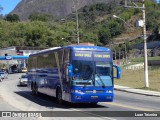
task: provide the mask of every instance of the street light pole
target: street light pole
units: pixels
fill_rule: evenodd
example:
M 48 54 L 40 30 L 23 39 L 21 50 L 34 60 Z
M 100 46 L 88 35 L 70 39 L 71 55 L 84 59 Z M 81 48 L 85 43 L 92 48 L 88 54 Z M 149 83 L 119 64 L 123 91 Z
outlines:
M 119 17 L 115 15 L 112 16 L 115 18 L 117 18 L 121 20 L 128 26 L 129 26 L 126 22 L 126 21 Z
M 126 41 L 125 43 L 125 55 L 126 61 L 125 61 L 127 65 L 128 61 L 127 54 L 127 50 Z
M 129 27 L 130 27 L 126 21 L 119 17 L 115 15 L 112 16 L 115 18 L 117 18 L 121 20 Z M 126 41 L 125 44 L 125 51 L 126 63 L 127 65 L 127 60 L 128 62 L 127 57 L 126 45 Z

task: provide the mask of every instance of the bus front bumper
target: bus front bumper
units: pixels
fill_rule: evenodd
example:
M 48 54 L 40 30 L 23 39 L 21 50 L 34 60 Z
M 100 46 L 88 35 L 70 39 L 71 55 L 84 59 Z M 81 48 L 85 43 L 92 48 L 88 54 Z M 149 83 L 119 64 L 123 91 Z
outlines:
M 71 96 L 71 102 L 76 103 L 85 103 L 100 102 L 112 102 L 114 97 L 113 93 L 103 93 L 105 94 L 101 93 L 102 94 L 96 93 L 98 94 L 94 93 L 96 94 L 81 93 L 72 93 Z

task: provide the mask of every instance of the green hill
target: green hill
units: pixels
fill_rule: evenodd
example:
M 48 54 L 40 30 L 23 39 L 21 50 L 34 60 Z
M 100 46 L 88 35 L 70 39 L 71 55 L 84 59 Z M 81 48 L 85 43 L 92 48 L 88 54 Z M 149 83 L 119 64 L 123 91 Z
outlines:
M 22 0 L 12 12 L 12 14 L 18 14 L 20 16 L 21 20 L 27 20 L 29 15 L 36 12 L 41 13 L 50 14 L 54 16 L 63 17 L 65 17 L 72 12 L 72 8 L 75 4 L 77 6 L 77 10 L 78 9 L 86 5 L 89 5 L 97 3 L 110 3 L 114 1 L 112 0 Z M 116 0 L 116 3 L 118 3 L 122 0 Z
M 44 0 L 46 1 L 38 0 L 23 0 L 15 9 L 12 13 L 16 13 L 18 10 L 20 18 L 23 18 L 23 14 L 29 20 L 25 21 L 21 20 L 21 21 L 12 20 L 14 16 L 11 16 L 8 20 L 7 17 L 3 20 L 0 20 L 0 47 L 17 46 L 30 46 L 51 47 L 64 45 L 75 44 L 77 43 L 76 15 L 74 10 L 72 13 L 64 11 L 68 14 L 61 14 L 60 18 L 50 14 L 47 11 L 46 13 L 40 12 L 43 9 L 36 9 L 35 13 L 29 12 L 29 7 L 31 11 L 39 6 L 47 4 L 50 5 L 53 1 L 54 5 L 51 6 L 55 9 L 60 5 L 64 7 L 64 5 L 69 4 L 72 0 L 68 0 L 68 2 L 64 2 L 64 0 L 58 0 L 60 1 L 52 0 Z M 122 1 L 117 2 L 117 0 L 111 0 L 106 3 L 103 3 L 103 0 L 99 3 L 93 4 L 96 0 L 83 0 L 86 4 L 79 3 L 79 6 L 84 6 L 78 9 L 79 26 L 80 42 L 91 42 L 97 45 L 104 46 L 109 46 L 113 43 L 117 43 L 121 42 L 123 43 L 129 41 L 133 39 L 135 41 L 127 43 L 127 49 L 133 44 L 135 44 L 143 42 L 143 38 L 139 37 L 136 41 L 135 38 L 138 36 L 142 36 L 142 28 L 136 28 L 135 25 L 136 20 L 142 19 L 142 14 L 141 10 L 137 9 L 128 9 L 124 8 L 124 5 Z M 148 33 L 154 33 L 151 38 L 150 41 L 158 40 L 160 17 L 160 6 L 151 0 L 146 0 L 145 4 L 146 6 L 146 24 Z M 118 16 L 126 21 L 127 25 L 121 20 L 113 18 L 113 14 Z M 117 49 L 124 49 L 124 45 L 119 45 Z M 24 11 L 28 13 L 28 17 L 24 12 Z M 137 4 L 141 6 L 143 4 L 139 3 Z M 65 20 L 62 16 L 65 15 Z M 67 7 L 67 9 L 71 8 L 73 7 Z M 50 9 L 48 6 L 46 9 Z M 55 11 L 51 12 L 56 13 Z

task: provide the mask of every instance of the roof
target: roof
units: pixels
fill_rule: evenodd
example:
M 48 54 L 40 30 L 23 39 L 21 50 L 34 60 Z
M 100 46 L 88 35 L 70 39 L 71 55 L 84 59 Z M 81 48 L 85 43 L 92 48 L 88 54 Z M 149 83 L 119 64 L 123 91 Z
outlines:
M 31 55 L 44 53 L 47 52 L 59 49 L 60 48 L 62 47 L 52 47 L 54 48 L 45 49 L 35 53 L 31 54 Z
M 36 47 L 22 46 L 13 46 L 9 47 L 0 49 L 3 50 L 41 50 L 49 48 L 47 47 Z

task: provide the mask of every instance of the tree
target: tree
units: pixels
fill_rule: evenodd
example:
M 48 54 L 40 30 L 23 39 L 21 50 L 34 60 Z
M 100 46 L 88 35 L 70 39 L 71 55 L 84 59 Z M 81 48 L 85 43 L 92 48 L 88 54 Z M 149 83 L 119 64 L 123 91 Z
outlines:
M 18 15 L 16 14 L 8 14 L 5 18 L 6 21 L 15 22 L 21 21 L 20 20 L 20 19 Z
M 108 44 L 109 43 L 111 39 L 111 35 L 109 29 L 107 28 L 102 28 L 99 30 L 98 37 L 100 42 L 104 45 Z
M 38 21 L 35 21 L 27 23 L 25 27 L 26 27 L 25 36 L 25 40 L 24 44 L 27 46 L 35 46 L 33 47 L 38 46 L 46 46 L 47 37 L 50 35 L 50 31 L 48 27 L 44 22 Z
M 48 14 L 36 13 L 31 14 L 28 18 L 30 21 L 41 21 L 45 22 L 51 19 L 53 19 L 53 16 Z
M 122 24 L 120 24 L 117 22 L 113 20 L 112 20 L 108 22 L 107 27 L 109 28 L 110 32 L 112 38 L 121 34 L 122 32 Z
M 0 5 L 0 14 L 3 9 L 2 5 L 1 7 Z M 0 15 L 0 19 L 3 19 L 3 15 L 1 13 Z

